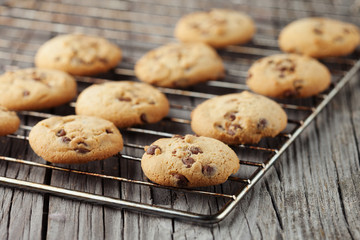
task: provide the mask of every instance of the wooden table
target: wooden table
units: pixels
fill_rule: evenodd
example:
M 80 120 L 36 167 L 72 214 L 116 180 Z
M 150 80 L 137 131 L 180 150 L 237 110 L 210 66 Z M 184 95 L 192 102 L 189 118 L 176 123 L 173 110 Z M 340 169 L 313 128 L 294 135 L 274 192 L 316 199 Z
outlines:
M 360 76 L 358 73 L 285 153 L 268 173 L 246 196 L 229 216 L 223 222 L 210 226 L 202 226 L 182 221 L 101 206 L 46 194 L 42 194 L 0 186 L 0 239 L 153 239 L 360 239 L 360 165 L 359 149 L 360 127 L 360 102 L 357 96 L 360 90 Z M 56 34 L 77 29 L 68 25 L 66 29 L 55 23 L 67 21 L 64 17 L 68 12 L 72 12 L 73 21 L 83 21 L 92 24 L 88 19 L 81 19 L 77 14 L 103 17 L 98 13 L 103 13 L 112 18 L 116 18 L 116 13 L 110 9 L 122 8 L 134 11 L 160 13 L 167 4 L 179 5 L 166 15 L 180 16 L 191 10 L 181 7 L 182 4 L 192 8 L 231 7 L 231 2 L 213 1 L 184 1 L 180 4 L 176 1 L 158 1 L 164 5 L 151 9 L 152 3 L 148 0 L 130 2 L 100 1 L 91 0 L 72 5 L 71 1 L 56 2 L 50 1 L 35 2 L 31 1 L 11 1 L 16 3 L 0 8 L 0 66 L 12 66 L 25 67 L 32 66 L 32 57 L 39 44 Z M 205 199 L 200 200 L 186 195 L 177 196 L 152 192 L 126 183 L 120 184 L 105 180 L 99 182 L 91 177 L 81 177 L 71 174 L 0 161 L 0 176 L 4 176 L 70 188 L 87 192 L 148 202 L 154 201 L 161 205 L 177 204 L 186 209 L 206 207 L 210 203 Z M 326 12 L 330 15 L 339 13 L 338 18 L 343 19 L 360 20 L 355 13 L 350 11 L 349 7 L 354 1 L 346 1 L 336 8 L 337 12 L 332 11 L 332 1 L 291 1 L 253 1 L 257 7 L 249 8 L 241 2 L 235 7 L 261 18 L 262 13 L 271 8 L 275 17 L 294 13 L 294 18 L 316 14 L 319 8 L 329 8 Z M 119 163 L 115 157 L 102 162 L 95 162 L 85 165 L 73 167 L 84 171 L 98 171 L 108 174 L 131 175 L 142 175 L 137 163 Z M 27 159 L 37 163 L 43 163 L 22 140 L 0 137 L 0 155 L 21 159 Z M 134 61 L 139 55 L 154 47 L 146 44 L 142 49 L 135 51 L 131 47 L 138 47 L 135 42 L 128 44 L 131 48 L 124 50 L 124 62 L 120 65 L 125 69 L 131 69 Z M 46 111 L 51 114 L 69 113 L 69 105 Z M 39 120 L 35 117 L 22 116 L 22 124 L 33 125 Z M 43 23 L 38 22 L 27 25 L 20 21 L 40 18 Z M 117 41 L 120 46 L 130 39 L 131 35 Z M 154 37 L 157 45 L 172 38 L 162 39 Z M 88 12 L 82 12 L 85 4 L 93 6 Z M 117 32 L 109 32 L 103 34 L 118 37 Z M 134 29 L 147 31 L 134 23 Z M 8 28 L 17 24 L 17 28 L 12 29 Z M 21 30 L 22 25 L 29 30 Z M 63 5 L 72 6 L 65 9 Z M 262 2 L 266 5 L 263 11 Z M 100 10 L 96 6 L 106 8 Z M 50 11 L 53 15 L 45 15 Z M 142 150 L 133 150 L 138 153 Z M 31 11 L 36 8 L 38 12 Z

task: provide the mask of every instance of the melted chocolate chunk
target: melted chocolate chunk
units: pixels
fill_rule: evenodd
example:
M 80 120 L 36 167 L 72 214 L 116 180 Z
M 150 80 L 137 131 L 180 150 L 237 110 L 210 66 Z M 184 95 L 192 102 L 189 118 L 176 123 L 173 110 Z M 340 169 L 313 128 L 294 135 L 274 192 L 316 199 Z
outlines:
M 61 137 L 61 136 L 65 136 L 66 135 L 66 131 L 64 129 L 60 129 L 56 134 L 56 136 Z
M 106 64 L 108 63 L 108 60 L 105 58 L 99 58 L 98 60 L 103 63 Z
M 150 145 L 146 151 L 146 153 L 150 155 L 154 155 L 157 148 L 158 149 L 160 150 L 160 154 L 161 152 L 161 148 L 159 146 L 155 145 L 151 145 L 151 147 Z
M 215 128 L 221 131 L 224 131 L 225 129 L 222 125 L 218 124 L 214 126 L 216 127 Z
M 296 91 L 294 91 L 290 89 L 286 90 L 283 92 L 283 97 L 286 98 L 292 98 L 296 96 L 297 95 Z
M 177 180 L 176 184 L 178 185 L 176 186 L 182 187 L 186 187 L 188 185 L 189 181 L 184 175 L 173 173 L 172 176 L 174 176 Z
M 178 150 L 173 150 L 172 153 L 172 155 L 176 155 L 177 151 Z
M 121 101 L 130 102 L 131 100 L 131 98 L 127 97 L 119 97 L 118 100 Z
M 313 32 L 318 35 L 322 35 L 323 33 L 323 31 L 321 29 L 315 28 L 314 27 Z
M 185 139 L 185 137 L 181 135 L 174 135 L 173 138 L 176 138 Z
M 85 148 L 77 148 L 76 147 L 75 152 L 82 154 L 85 154 L 91 151 Z
M 242 126 L 239 124 L 234 123 L 234 124 L 229 125 L 235 130 L 240 129 L 242 129 Z
M 208 177 L 214 176 L 216 172 L 216 171 L 215 167 L 213 167 L 209 165 L 206 165 L 202 166 L 202 174 Z
M 224 115 L 224 118 L 228 120 L 233 121 L 236 119 L 236 115 L 234 115 L 238 112 L 234 111 L 236 112 L 229 112 Z
M 184 157 L 186 158 L 182 158 L 182 162 L 183 162 L 185 166 L 186 164 L 186 168 L 190 168 L 195 161 L 193 158 L 189 157 Z
M 67 143 L 68 143 L 72 140 L 71 139 L 67 137 L 63 137 L 61 138 L 62 142 Z
M 141 121 L 144 123 L 148 123 L 147 117 L 145 113 L 142 113 L 140 116 Z
M 190 150 L 191 153 L 197 155 L 195 154 L 203 153 L 202 149 L 198 147 L 192 146 L 191 146 L 189 150 Z
M 261 120 L 260 118 L 257 124 L 257 128 L 259 129 L 263 129 L 266 128 L 267 124 L 268 126 L 268 122 L 265 118 L 261 118 Z
M 82 145 L 87 146 L 89 145 L 84 142 L 79 142 L 78 145 Z
M 114 132 L 112 130 L 108 129 L 106 129 L 106 133 L 108 134 L 112 134 Z
M 228 129 L 227 134 L 233 136 L 237 133 L 233 130 L 231 129 L 230 129 Z
M 23 96 L 26 97 L 24 96 L 29 96 L 30 95 L 30 91 L 26 90 L 23 91 Z

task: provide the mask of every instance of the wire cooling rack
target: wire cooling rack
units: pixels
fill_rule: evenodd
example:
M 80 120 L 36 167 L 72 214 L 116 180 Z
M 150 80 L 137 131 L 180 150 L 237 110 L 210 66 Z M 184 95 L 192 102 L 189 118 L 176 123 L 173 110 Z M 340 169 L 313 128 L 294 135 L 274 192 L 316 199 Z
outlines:
M 206 10 L 216 7 L 235 9 L 246 12 L 253 17 L 257 25 L 257 32 L 252 42 L 241 46 L 231 46 L 218 51 L 224 60 L 228 76 L 218 81 L 211 81 L 183 90 L 158 88 L 170 98 L 171 108 L 169 116 L 157 124 L 121 129 L 125 142 L 124 151 L 109 159 L 80 166 L 76 165 L 55 165 L 47 163 L 34 154 L 28 144 L 28 133 L 32 126 L 42 119 L 57 115 L 73 114 L 75 102 L 41 112 L 29 111 L 19 112 L 22 122 L 19 130 L 14 134 L 0 138 L 0 165 L 5 171 L 0 172 L 0 184 L 58 196 L 67 197 L 103 205 L 202 223 L 215 223 L 224 219 L 243 197 L 270 168 L 280 156 L 360 68 L 359 49 L 351 55 L 346 57 L 322 59 L 322 62 L 328 66 L 332 74 L 332 83 L 330 89 L 320 95 L 306 99 L 283 100 L 279 102 L 289 116 L 287 128 L 276 138 L 262 140 L 259 144 L 233 146 L 240 159 L 241 167 L 238 173 L 219 186 L 191 189 L 160 186 L 147 180 L 141 171 L 140 164 L 143 146 L 151 144 L 157 138 L 190 133 L 190 112 L 198 103 L 218 95 L 248 90 L 245 80 L 249 66 L 257 59 L 272 54 L 280 53 L 277 43 L 277 36 L 282 27 L 298 18 L 310 16 L 324 16 L 352 22 L 356 24 L 360 23 L 360 15 L 356 11 L 357 7 L 354 1 L 227 1 L 164 1 L 141 0 L 131 1 L 73 1 L 69 0 L 57 1 L 27 1 L 13 0 L 0 6 L 0 63 L 4 70 L 33 66 L 33 58 L 36 51 L 43 42 L 59 34 L 77 32 L 103 36 L 119 45 L 123 50 L 124 59 L 118 67 L 111 72 L 94 77 L 77 77 L 79 91 L 92 84 L 113 80 L 135 80 L 133 69 L 135 62 L 147 51 L 163 44 L 175 41 L 172 35 L 176 21 L 183 15 L 198 10 Z M 92 189 L 92 185 L 99 185 L 99 191 Z M 45 204 L 49 204 L 49 198 L 45 198 Z M 17 174 L 8 174 L 15 170 Z M 35 172 L 36 177 L 30 177 Z

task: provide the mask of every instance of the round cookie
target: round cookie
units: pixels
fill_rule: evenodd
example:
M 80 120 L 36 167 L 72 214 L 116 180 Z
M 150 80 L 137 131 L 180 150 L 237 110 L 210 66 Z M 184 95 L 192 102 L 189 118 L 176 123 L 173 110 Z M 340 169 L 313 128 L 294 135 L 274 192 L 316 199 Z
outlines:
M 214 47 L 219 48 L 235 44 L 242 44 L 251 40 L 255 32 L 255 25 L 253 21 L 250 17 L 243 13 L 231 10 L 223 9 L 212 9 L 211 11 L 205 12 L 195 12 L 182 17 L 178 22 L 175 29 L 175 37 L 184 42 L 202 42 Z
M 108 71 L 116 66 L 121 59 L 122 54 L 120 48 L 101 37 L 89 36 L 81 34 L 69 34 L 67 35 L 60 35 L 44 43 L 37 52 L 35 58 L 35 63 L 37 67 L 55 69 L 64 71 L 74 75 L 92 75 Z
M 114 155 L 123 149 L 123 140 L 119 130 L 115 127 L 113 123 L 103 119 L 89 116 L 81 116 L 71 115 L 63 117 L 52 117 L 41 121 L 34 126 L 30 132 L 29 137 L 29 142 L 34 152 L 40 156 L 45 160 L 50 162 L 67 164 L 74 163 L 85 163 L 91 161 L 105 159 Z
M 117 126 L 123 128 L 138 124 L 150 123 L 154 123 L 159 121 L 168 114 L 169 108 L 169 103 L 165 95 L 152 86 L 147 84 L 128 81 L 124 81 L 120 82 L 110 82 L 102 84 L 95 84 L 85 89 L 78 97 L 76 104 L 76 114 L 81 115 L 87 115 L 100 117 L 108 120 L 112 122 Z
M 331 19 L 313 17 L 315 18 L 305 18 L 294 21 L 285 27 L 281 32 L 279 36 L 279 44 L 281 49 L 286 52 L 294 53 L 298 53 L 317 58 L 346 55 L 351 53 L 360 44 L 360 34 L 359 30 L 355 25 Z
M 76 96 L 77 91 L 77 87 L 75 79 L 66 73 L 61 71 L 56 70 L 33 68 L 23 69 L 14 71 L 10 71 L 0 76 L 0 105 L 12 110 L 32 110 L 43 109 L 57 106 L 68 102 Z
M 191 127 L 196 134 L 203 136 L 211 137 L 222 141 L 228 144 L 235 144 L 258 143 L 262 137 L 273 137 L 280 133 L 286 126 L 287 122 L 287 116 L 283 109 L 275 102 L 263 96 L 243 91 L 245 92 L 223 95 L 207 100 L 196 107 L 191 114 Z
M 193 135 L 179 136 L 178 135 L 172 138 L 167 138 L 159 139 L 149 146 L 145 146 L 145 152 L 141 161 L 141 166 L 146 176 L 152 181 L 162 185 L 178 187 L 197 187 L 215 185 L 220 184 L 226 181 L 230 175 L 236 173 L 240 167 L 238 158 L 233 150 L 223 143 L 215 139 L 204 137 L 197 137 Z
M 323 91 L 328 88 L 331 82 L 331 76 L 329 70 L 323 64 L 312 58 L 300 55 L 292 54 L 279 54 L 270 56 L 257 60 L 248 71 L 247 85 L 255 92 L 266 96 L 278 98 L 302 98 L 315 95 Z
M 20 119 L 18 117 L 15 112 L 11 111 L 10 112 L 7 108 L 0 106 L 0 136 L 2 136 L 14 133 L 15 132 L 16 132 L 19 127 L 20 123 Z
M 135 66 L 135 74 L 140 80 L 151 84 L 163 87 L 185 87 L 210 80 L 214 80 L 224 76 L 224 67 L 221 59 L 218 55 L 215 50 L 203 43 L 173 43 L 158 48 L 149 52 L 138 61 Z

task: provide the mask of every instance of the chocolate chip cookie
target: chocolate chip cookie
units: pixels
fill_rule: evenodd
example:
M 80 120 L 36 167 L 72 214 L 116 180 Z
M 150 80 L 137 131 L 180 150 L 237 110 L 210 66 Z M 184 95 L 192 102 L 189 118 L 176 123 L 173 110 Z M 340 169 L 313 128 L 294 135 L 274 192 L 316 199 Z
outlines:
M 206 137 L 199 137 L 192 135 L 176 136 L 172 138 L 165 138 L 157 140 L 149 146 L 145 147 L 145 152 L 142 158 L 141 166 L 146 176 L 152 181 L 162 185 L 178 187 L 195 187 L 215 185 L 220 184 L 226 181 L 230 175 L 236 173 L 240 167 L 238 158 L 234 151 L 226 145 L 218 140 Z
M 211 137 L 222 141 L 228 144 L 235 144 L 258 143 L 262 137 L 273 137 L 280 133 L 287 125 L 287 116 L 283 109 L 275 102 L 263 96 L 243 91 L 245 92 L 223 95 L 207 100 L 196 107 L 191 114 L 191 127 L 197 135 Z
M 28 69 L 24 69 L 13 71 L 9 71 L 0 76 L 0 104 L 10 110 L 32 110 L 43 109 L 57 106 L 68 102 L 77 95 L 77 87 L 75 79 L 63 71 L 34 68 L 30 68 Z
M 121 82 L 110 82 L 91 86 L 84 90 L 78 97 L 76 104 L 76 114 L 81 115 L 87 115 L 100 117 L 108 120 L 112 122 L 117 126 L 123 128 L 138 124 L 153 123 L 160 121 L 169 112 L 169 103 L 165 95 L 155 88 L 148 84 L 128 81 L 123 81 Z
M 279 54 L 260 59 L 255 62 L 248 71 L 247 85 L 255 92 L 266 96 L 278 98 L 302 98 L 315 95 L 323 91 L 328 88 L 331 82 L 331 76 L 329 70 L 323 64 L 312 58 L 300 55 L 292 54 Z
M 15 112 L 11 111 L 10 112 L 7 108 L 0 106 L 0 136 L 2 136 L 14 133 L 15 132 L 16 132 L 19 127 L 20 123 L 20 119 L 18 117 Z
M 121 59 L 122 54 L 120 48 L 101 37 L 89 36 L 82 34 L 69 34 L 67 35 L 60 35 L 48 41 L 41 46 L 37 52 L 35 58 L 35 63 L 37 67 L 55 69 L 64 71 L 74 75 L 92 75 L 108 71 L 109 70 L 117 65 Z
M 279 44 L 281 49 L 286 52 L 294 53 L 298 53 L 317 58 L 346 55 L 351 53 L 360 44 L 360 33 L 358 27 L 352 24 L 332 19 L 324 18 L 318 18 L 314 17 L 312 18 L 305 18 L 297 20 L 289 24 L 281 32 L 279 38 Z
M 149 52 L 145 55 L 136 63 L 135 70 L 136 75 L 140 80 L 157 86 L 174 88 L 179 87 L 185 87 L 210 80 L 214 80 L 220 77 L 224 76 L 224 67 L 221 59 L 213 48 L 201 43 L 173 43 L 158 48 Z
M 91 161 L 105 159 L 112 156 L 122 150 L 123 146 L 123 139 L 118 129 L 110 122 L 100 118 L 88 116 L 78 116 L 72 115 L 63 117 L 53 117 L 41 121 L 34 126 L 30 132 L 29 137 L 29 142 L 34 152 L 40 156 L 45 160 L 50 162 L 67 164 L 74 163 L 83 163 Z
M 251 40 L 255 32 L 255 25 L 253 21 L 250 17 L 243 13 L 231 10 L 223 9 L 214 9 L 207 12 L 195 12 L 181 18 L 177 24 L 175 30 L 175 35 L 181 42 L 202 42 L 214 47 L 219 48 L 235 44 L 242 44 Z

